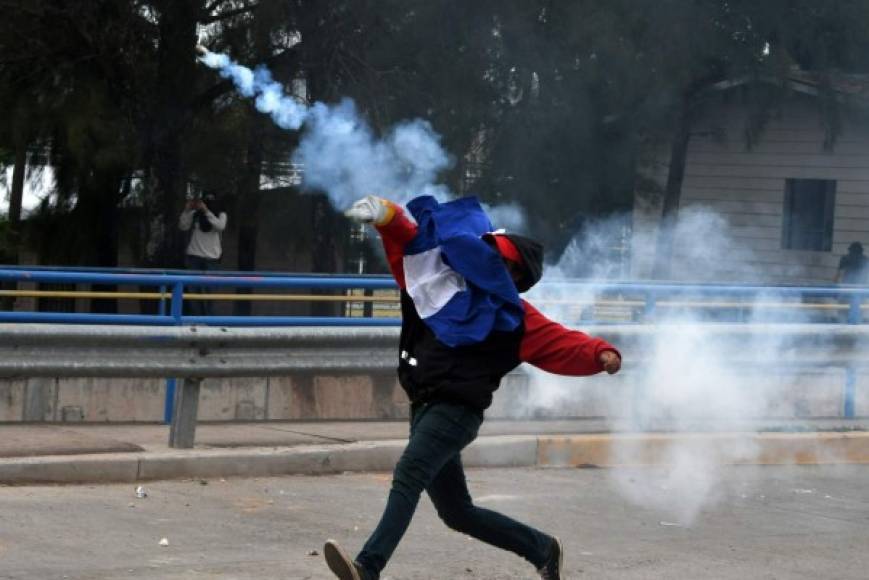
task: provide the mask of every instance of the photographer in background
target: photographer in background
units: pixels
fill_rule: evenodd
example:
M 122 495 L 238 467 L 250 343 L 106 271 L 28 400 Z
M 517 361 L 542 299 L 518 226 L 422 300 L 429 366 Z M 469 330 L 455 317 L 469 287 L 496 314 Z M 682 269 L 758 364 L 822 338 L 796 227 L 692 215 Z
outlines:
M 191 232 L 185 255 L 185 267 L 190 270 L 207 271 L 216 269 L 222 255 L 222 233 L 225 229 L 227 221 L 227 215 L 213 194 L 189 198 L 179 218 L 179 230 Z M 212 315 L 211 301 L 204 301 L 191 301 L 191 314 L 208 316 Z M 191 291 L 205 293 L 205 288 L 190 289 Z

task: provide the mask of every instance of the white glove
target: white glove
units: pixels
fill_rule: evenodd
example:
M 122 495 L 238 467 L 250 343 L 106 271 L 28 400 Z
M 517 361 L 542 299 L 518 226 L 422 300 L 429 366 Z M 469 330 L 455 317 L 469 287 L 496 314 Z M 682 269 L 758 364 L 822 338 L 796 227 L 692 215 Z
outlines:
M 370 195 L 355 202 L 344 214 L 348 218 L 354 221 L 362 223 L 373 223 L 377 225 L 382 225 L 387 221 L 390 213 L 386 200 L 372 195 Z

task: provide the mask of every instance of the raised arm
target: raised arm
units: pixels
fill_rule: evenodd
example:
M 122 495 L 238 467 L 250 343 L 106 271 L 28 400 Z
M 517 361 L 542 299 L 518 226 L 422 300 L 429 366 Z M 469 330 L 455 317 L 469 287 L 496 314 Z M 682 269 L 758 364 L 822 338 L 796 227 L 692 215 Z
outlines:
M 604 340 L 565 327 L 547 318 L 528 302 L 523 300 L 525 311 L 525 331 L 520 348 L 520 359 L 543 370 L 560 375 L 583 376 L 595 374 L 605 370 L 611 374 L 619 370 L 622 357 L 615 347 Z
M 209 210 L 205 209 L 205 216 L 215 231 L 221 232 L 225 230 L 227 223 L 227 214 L 224 212 L 220 212 L 218 216 L 217 216 Z
M 403 264 L 404 251 L 405 245 L 417 235 L 417 225 L 410 219 L 399 205 L 385 199 L 372 196 L 368 196 L 356 202 L 345 214 L 349 218 L 362 223 L 370 223 L 376 227 L 381 237 L 392 274 L 401 288 L 405 287 Z
M 405 288 L 404 271 L 403 267 L 404 249 L 407 243 L 415 237 L 417 232 L 417 225 L 409 219 L 401 207 L 393 204 L 394 210 L 391 217 L 387 223 L 376 226 L 381 236 L 391 271 L 400 288 Z
M 193 218 L 195 211 L 192 207 L 188 204 L 182 212 L 179 217 L 178 226 L 180 230 L 184 231 L 188 231 L 191 227 Z

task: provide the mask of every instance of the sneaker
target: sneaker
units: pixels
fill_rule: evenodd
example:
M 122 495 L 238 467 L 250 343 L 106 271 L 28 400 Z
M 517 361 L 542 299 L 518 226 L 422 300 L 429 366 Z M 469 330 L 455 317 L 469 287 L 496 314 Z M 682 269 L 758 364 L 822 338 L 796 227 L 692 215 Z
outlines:
M 550 554 L 548 559 L 544 565 L 537 571 L 543 580 L 562 580 L 561 574 L 563 563 L 563 549 L 559 538 L 553 537 L 553 541 L 550 550 Z
M 324 550 L 324 554 L 327 564 L 332 572 L 341 580 L 369 580 L 370 576 L 354 561 L 345 554 L 336 541 L 330 539 L 325 543 Z

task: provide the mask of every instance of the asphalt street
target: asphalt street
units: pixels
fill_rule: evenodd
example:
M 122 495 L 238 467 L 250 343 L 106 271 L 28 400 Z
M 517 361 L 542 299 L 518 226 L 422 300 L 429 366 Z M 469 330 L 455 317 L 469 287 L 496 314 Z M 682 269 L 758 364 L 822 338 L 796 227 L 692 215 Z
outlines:
M 566 548 L 566 578 L 670 579 L 693 578 L 737 579 L 808 578 L 866 579 L 869 561 L 869 465 L 797 467 L 728 467 L 711 477 L 698 478 L 702 486 L 685 487 L 662 469 L 482 469 L 469 471 L 470 488 L 478 503 L 504 512 L 562 537 Z M 372 473 L 314 477 L 309 476 L 145 483 L 146 498 L 137 498 L 133 484 L 0 487 L 0 579 L 114 580 L 119 579 L 330 579 L 321 554 L 323 541 L 332 536 L 355 553 L 379 518 L 387 494 L 389 475 Z M 424 499 L 412 526 L 382 578 L 394 579 L 537 579 L 532 567 L 517 557 L 465 537 L 442 526 L 428 500 Z M 685 493 L 701 493 L 687 502 L 698 509 L 689 514 L 679 508 Z M 697 475 L 675 474 L 690 479 Z

